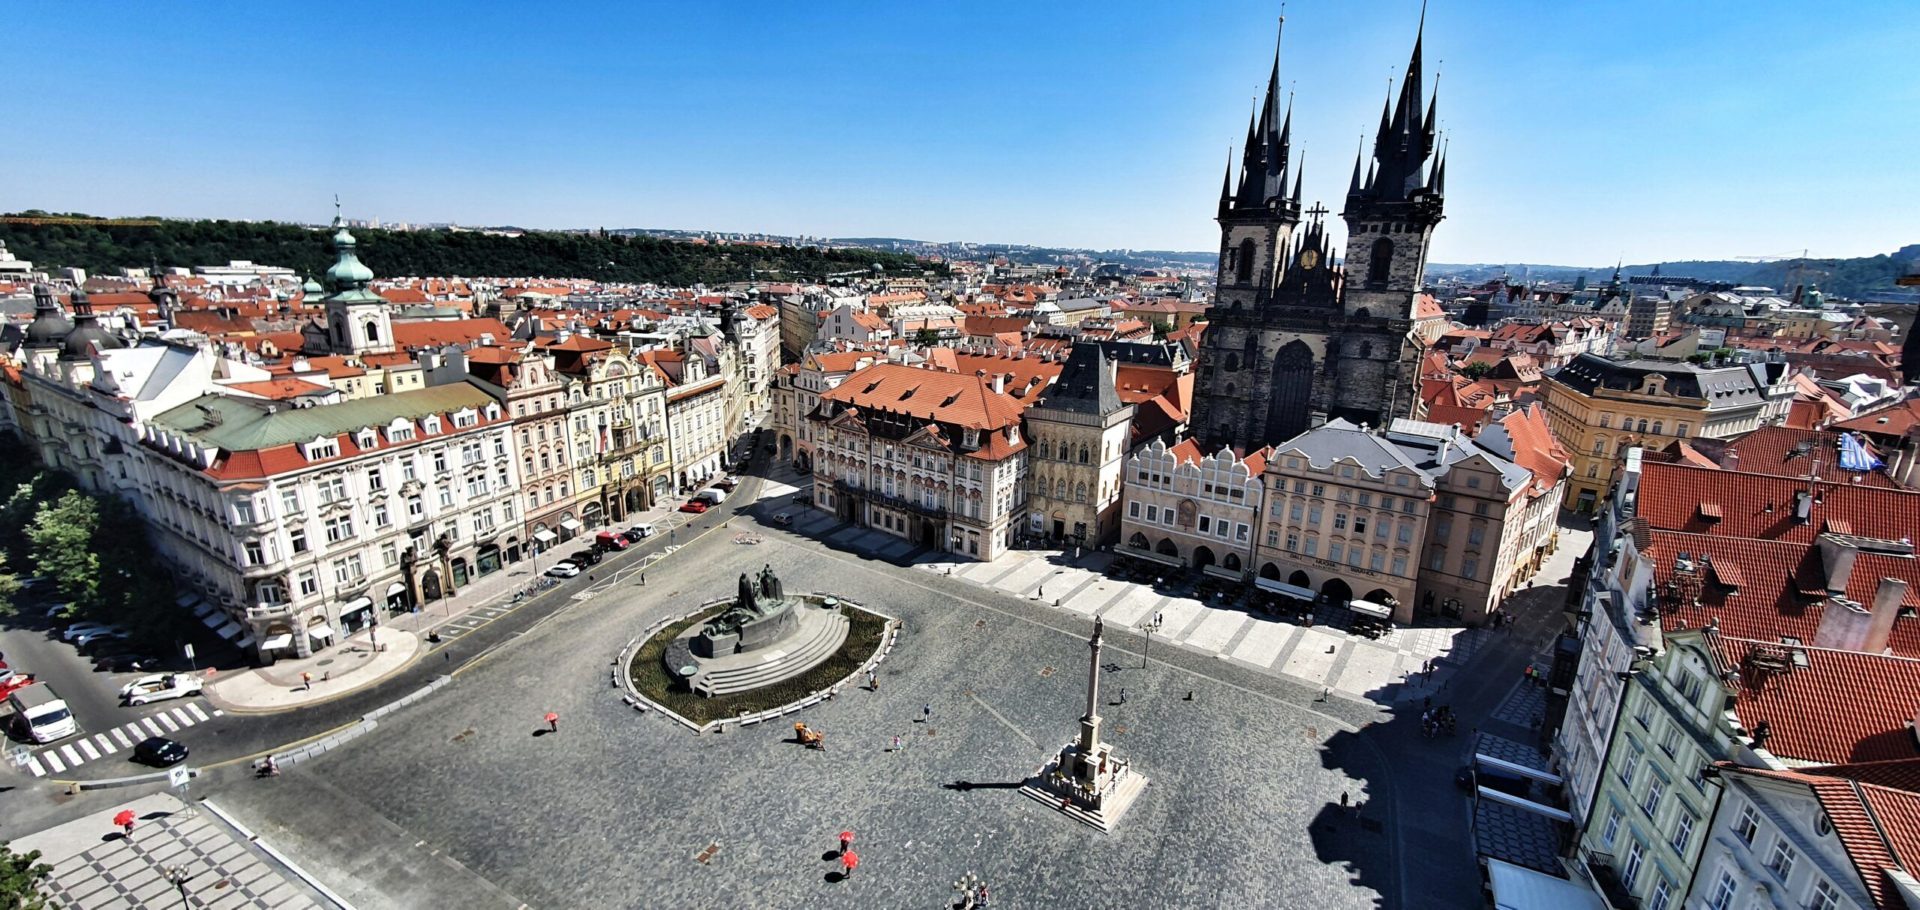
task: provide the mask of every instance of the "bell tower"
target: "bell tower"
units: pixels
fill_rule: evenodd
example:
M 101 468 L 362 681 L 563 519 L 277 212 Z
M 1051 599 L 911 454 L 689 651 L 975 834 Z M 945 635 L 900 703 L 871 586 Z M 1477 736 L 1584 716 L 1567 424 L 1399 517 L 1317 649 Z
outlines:
M 1423 19 L 1397 99 L 1390 99 L 1383 108 L 1371 158 L 1357 154 L 1343 217 L 1348 227 L 1343 312 L 1350 319 L 1410 320 L 1421 288 L 1432 233 L 1443 216 L 1445 160 L 1435 149 L 1437 92 L 1423 107 L 1422 64 Z
M 332 350 L 339 354 L 385 353 L 394 350 L 391 322 L 391 304 L 368 287 L 373 278 L 371 270 L 357 259 L 357 241 L 346 228 L 342 219 L 336 216 L 333 240 L 338 260 L 326 273 L 333 292 L 324 299 L 329 343 Z

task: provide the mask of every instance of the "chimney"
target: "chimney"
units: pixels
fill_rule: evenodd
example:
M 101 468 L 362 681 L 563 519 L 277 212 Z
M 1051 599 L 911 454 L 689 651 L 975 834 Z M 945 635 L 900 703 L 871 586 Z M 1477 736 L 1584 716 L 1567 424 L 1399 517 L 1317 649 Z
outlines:
M 1737 471 L 1739 468 L 1739 457 L 1738 452 L 1730 448 L 1724 453 L 1721 462 L 1721 469 L 1728 471 Z
M 1901 578 L 1882 577 L 1879 581 L 1871 608 L 1864 650 L 1873 653 L 1880 653 L 1886 650 L 1892 628 L 1897 618 L 1909 588 L 1909 582 Z
M 1810 521 L 1812 502 L 1812 495 L 1806 491 L 1795 491 L 1795 516 L 1797 521 L 1804 524 Z
M 994 392 L 1004 394 L 1007 374 L 1000 372 L 996 372 L 992 378 L 992 387 Z
M 1819 539 L 1820 556 L 1826 575 L 1825 587 L 1829 594 L 1843 594 L 1847 588 L 1859 549 L 1851 543 L 1840 540 L 1830 534 L 1823 534 Z

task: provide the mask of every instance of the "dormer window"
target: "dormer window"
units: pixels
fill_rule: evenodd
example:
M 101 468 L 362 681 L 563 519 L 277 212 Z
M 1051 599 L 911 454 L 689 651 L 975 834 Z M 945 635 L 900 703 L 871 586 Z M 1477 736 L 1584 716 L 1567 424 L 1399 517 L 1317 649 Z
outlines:
M 439 434 L 442 430 L 442 422 L 438 414 L 427 416 L 422 422 L 422 432 L 431 435 Z
M 370 427 L 359 432 L 356 443 L 361 449 L 372 449 L 377 447 L 378 442 L 377 435 Z
M 476 426 L 478 422 L 478 413 L 470 409 L 465 409 L 452 414 L 454 428 L 470 428 Z
M 979 444 L 979 428 L 969 427 L 965 429 L 963 436 L 964 445 L 970 448 L 977 448 Z
M 497 403 L 489 403 L 485 411 L 488 421 L 494 421 L 500 419 L 502 415 L 502 411 L 500 407 Z
M 304 456 L 310 461 L 315 461 L 337 457 L 339 453 L 337 440 L 331 439 L 317 438 L 302 447 Z

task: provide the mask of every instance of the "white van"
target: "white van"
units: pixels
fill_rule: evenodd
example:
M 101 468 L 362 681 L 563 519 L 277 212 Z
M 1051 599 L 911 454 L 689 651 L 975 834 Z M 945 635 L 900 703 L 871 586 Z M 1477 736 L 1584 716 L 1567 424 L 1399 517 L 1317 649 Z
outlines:
M 717 488 L 710 488 L 696 493 L 695 499 L 706 503 L 710 506 L 716 506 L 724 502 L 727 497 L 727 493 Z
M 15 712 L 16 722 L 27 737 L 37 743 L 48 743 L 77 733 L 77 725 L 69 708 L 48 684 L 34 684 L 17 690 L 9 695 L 8 702 Z

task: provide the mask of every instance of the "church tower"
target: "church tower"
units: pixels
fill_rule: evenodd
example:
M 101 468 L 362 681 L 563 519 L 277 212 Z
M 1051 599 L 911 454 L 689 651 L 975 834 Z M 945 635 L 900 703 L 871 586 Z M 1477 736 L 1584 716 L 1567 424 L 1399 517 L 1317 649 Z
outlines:
M 1383 112 L 1371 166 L 1356 162 L 1344 216 L 1349 232 L 1344 268 L 1335 267 L 1320 205 L 1303 211 L 1301 166 L 1290 161 L 1291 103 L 1283 112 L 1278 99 L 1278 51 L 1264 104 L 1250 131 L 1237 185 L 1230 166 L 1217 209 L 1222 236 L 1215 299 L 1202 340 L 1191 428 L 1208 452 L 1227 445 L 1245 451 L 1287 439 L 1337 417 L 1378 427 L 1409 412 L 1420 351 L 1412 329 L 1430 236 L 1439 219 L 1445 164 L 1428 165 L 1434 154 L 1435 107 L 1422 108 L 1421 43 L 1418 35 L 1398 103 Z
M 357 259 L 357 241 L 336 216 L 333 240 L 338 260 L 326 273 L 333 292 L 324 299 L 329 344 L 333 353 L 347 355 L 391 352 L 394 348 L 391 326 L 391 304 L 368 287 L 373 278 L 371 270 Z

